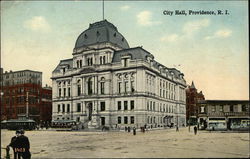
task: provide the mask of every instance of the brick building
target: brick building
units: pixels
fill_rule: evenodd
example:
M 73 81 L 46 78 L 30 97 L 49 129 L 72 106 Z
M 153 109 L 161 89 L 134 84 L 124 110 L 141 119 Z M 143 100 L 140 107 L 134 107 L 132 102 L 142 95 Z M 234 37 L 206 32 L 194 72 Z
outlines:
M 39 123 L 40 121 L 48 118 L 49 113 L 45 113 L 43 110 L 48 110 L 44 108 L 43 96 L 47 96 L 47 99 L 49 94 L 51 99 L 51 94 L 52 90 L 42 89 L 42 72 L 28 70 L 16 71 L 15 72 L 9 71 L 9 72 L 1 70 L 1 120 L 5 120 L 23 118 L 28 117 L 34 120 Z M 50 104 L 46 101 L 46 107 L 51 107 L 51 100 Z M 27 111 L 27 105 L 28 107 L 28 114 Z M 51 112 L 50 115 L 51 117 Z
M 189 86 L 186 90 L 186 119 L 187 123 L 193 125 L 197 123 L 198 115 L 198 102 L 201 101 L 205 100 L 205 98 L 201 90 L 199 93 L 195 87 L 193 80 L 191 86 Z

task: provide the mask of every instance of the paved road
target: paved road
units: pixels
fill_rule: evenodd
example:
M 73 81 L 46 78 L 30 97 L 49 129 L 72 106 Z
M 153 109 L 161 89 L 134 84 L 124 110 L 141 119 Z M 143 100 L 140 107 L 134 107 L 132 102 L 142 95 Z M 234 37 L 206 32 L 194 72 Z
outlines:
M 197 158 L 195 157 L 204 158 L 216 158 L 221 157 L 225 158 L 232 157 L 236 158 L 249 157 L 249 133 L 226 133 L 199 131 L 197 135 L 194 135 L 193 131 L 189 132 L 187 128 L 180 128 L 178 133 L 173 129 L 169 129 L 150 131 L 144 133 L 138 132 L 135 137 L 133 133 L 119 132 L 93 132 L 49 131 L 28 131 L 24 134 L 29 137 L 31 144 L 31 148 L 32 158 L 116 158 L 125 158 L 123 157 L 132 158 L 138 157 L 143 158 L 154 158 L 158 157 L 165 158 Z M 1 135 L 1 147 L 5 147 L 9 142 L 15 132 L 13 131 L 2 130 Z M 5 156 L 5 151 L 1 151 L 1 156 Z

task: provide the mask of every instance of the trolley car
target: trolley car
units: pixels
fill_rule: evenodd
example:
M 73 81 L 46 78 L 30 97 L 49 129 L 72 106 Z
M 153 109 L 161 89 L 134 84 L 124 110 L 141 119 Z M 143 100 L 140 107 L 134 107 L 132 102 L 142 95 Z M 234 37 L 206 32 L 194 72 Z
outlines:
M 5 126 L 3 127 L 9 130 L 16 130 L 20 129 L 29 130 L 34 130 L 36 127 L 36 122 L 34 120 L 30 119 L 22 119 L 24 120 L 18 119 L 12 119 L 8 120 L 3 123 L 0 124 Z

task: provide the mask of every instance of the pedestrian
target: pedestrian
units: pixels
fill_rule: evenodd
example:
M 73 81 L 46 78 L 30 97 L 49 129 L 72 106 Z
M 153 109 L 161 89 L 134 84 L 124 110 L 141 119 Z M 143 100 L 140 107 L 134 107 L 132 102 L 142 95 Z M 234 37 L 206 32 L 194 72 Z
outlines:
M 176 132 L 179 131 L 178 124 L 176 127 Z
M 133 135 L 136 135 L 136 128 L 134 126 L 133 131 Z
M 17 146 L 17 142 L 16 141 L 18 136 L 22 135 L 21 134 L 19 130 L 18 131 L 17 129 L 16 134 L 15 136 L 11 138 L 11 142 L 10 143 L 7 147 L 7 148 L 12 147 L 14 155 L 14 159 L 17 159 L 18 156 L 18 159 L 20 159 L 20 157 L 17 152 L 16 150 Z
M 130 132 L 130 127 L 128 127 L 128 132 Z
M 127 132 L 127 127 L 125 125 L 125 132 Z
M 28 137 L 27 138 L 24 134 L 24 130 L 20 130 L 20 133 L 21 135 L 17 137 L 16 142 L 16 148 L 17 146 L 16 150 L 18 153 L 22 158 L 23 159 L 29 159 L 31 158 L 31 154 L 29 150 L 30 149 L 30 145 Z
M 197 132 L 197 128 L 198 127 L 194 126 L 194 133 L 196 136 Z

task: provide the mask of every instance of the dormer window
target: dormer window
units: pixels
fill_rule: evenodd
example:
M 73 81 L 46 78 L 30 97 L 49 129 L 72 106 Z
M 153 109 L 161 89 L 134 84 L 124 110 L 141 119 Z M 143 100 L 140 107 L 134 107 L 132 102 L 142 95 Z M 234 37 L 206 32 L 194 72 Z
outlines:
M 128 58 L 125 58 L 124 61 L 124 67 L 127 67 L 128 65 Z

